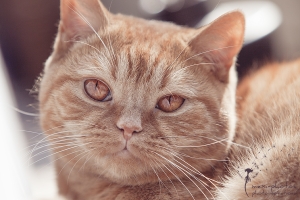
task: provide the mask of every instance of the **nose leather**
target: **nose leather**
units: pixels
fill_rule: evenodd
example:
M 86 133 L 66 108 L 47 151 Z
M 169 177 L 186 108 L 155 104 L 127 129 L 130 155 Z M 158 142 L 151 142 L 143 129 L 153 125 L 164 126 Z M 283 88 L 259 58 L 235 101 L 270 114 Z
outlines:
M 117 123 L 117 127 L 123 132 L 123 136 L 126 141 L 127 141 L 131 138 L 134 133 L 138 133 L 142 131 L 141 120 L 137 118 L 135 119 L 126 119 L 128 120 L 120 119 Z

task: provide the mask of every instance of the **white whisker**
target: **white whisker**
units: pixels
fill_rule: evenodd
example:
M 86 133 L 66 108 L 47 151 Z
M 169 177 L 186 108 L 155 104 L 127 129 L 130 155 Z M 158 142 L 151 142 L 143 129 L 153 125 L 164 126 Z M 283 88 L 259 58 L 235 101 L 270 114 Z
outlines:
M 82 145 L 74 145 L 73 143 L 73 146 L 69 148 L 65 149 L 62 150 L 54 153 L 50 155 L 48 155 L 30 164 L 32 165 L 46 158 L 51 157 L 54 155 L 58 154 L 59 153 L 63 153 L 61 152 L 67 151 L 72 149 L 77 148 L 81 146 L 84 146 Z M 92 143 L 91 141 L 90 143 Z M 84 145 L 86 145 L 85 143 Z
M 176 192 L 176 193 L 179 199 L 179 195 L 177 190 L 174 184 L 170 178 L 160 165 L 161 164 L 159 164 L 154 160 L 153 160 L 165 175 L 171 183 Z
M 191 182 L 192 181 L 196 186 L 197 187 L 198 187 L 197 184 L 195 184 L 193 180 L 192 180 L 182 171 L 177 167 L 176 167 L 177 165 L 163 156 L 158 153 L 154 151 L 150 151 L 153 153 L 157 155 L 162 158 L 175 167 L 180 171 L 186 176 L 187 176 L 188 180 L 189 178 Z M 180 181 L 188 191 L 194 200 L 196 199 L 194 197 L 188 188 L 183 184 L 181 180 Z M 175 175 L 174 173 L 171 174 Z M 201 191 L 201 190 L 199 187 L 200 191 Z M 176 177 L 178 177 L 177 175 Z
M 195 200 L 194 196 L 192 194 L 185 184 L 181 181 L 179 177 L 173 172 L 172 173 L 172 169 L 171 171 L 167 166 L 162 163 L 161 164 L 176 178 L 180 183 L 181 183 L 188 192 L 192 198 L 194 200 Z
M 109 52 L 108 48 L 107 47 L 102 39 L 94 28 L 91 24 L 86 18 L 85 16 L 75 10 L 68 6 L 69 8 L 70 9 L 78 15 L 91 29 L 101 42 L 107 51 Z
M 186 154 L 181 152 L 177 152 L 178 155 L 185 157 L 196 159 L 208 161 L 216 161 L 223 162 L 227 161 L 226 159 L 222 160 L 210 158 L 209 159 L 207 158 L 203 158 L 190 156 Z M 163 146 L 157 145 L 156 145 L 157 147 L 162 148 L 163 148 L 169 151 L 174 151 L 171 149 Z
M 204 147 L 216 144 L 221 143 L 228 140 L 226 137 L 225 139 L 211 143 L 203 145 L 195 146 L 184 146 L 174 145 L 175 147 L 184 148 L 195 148 Z
M 229 141 L 227 142 L 233 145 L 241 147 L 246 149 L 251 150 L 251 148 L 247 146 L 245 146 L 241 144 L 236 143 L 232 141 Z
M 77 155 L 73 158 L 68 161 L 65 165 L 66 165 L 71 161 L 77 157 L 83 154 L 84 154 L 81 158 L 77 160 L 71 169 L 68 175 L 67 180 L 67 184 L 69 182 L 69 178 L 72 171 L 76 165 L 83 157 L 87 155 L 89 151 L 85 151 Z M 60 169 L 63 170 L 63 169 L 64 168 Z
M 156 171 L 152 166 L 149 162 L 150 166 L 156 175 L 157 176 L 160 189 L 160 191 L 159 198 L 160 196 L 162 191 L 161 187 L 161 183 L 162 184 L 167 188 L 159 177 L 157 172 Z
M 15 107 L 11 106 L 13 109 L 14 110 L 19 113 L 25 115 L 34 117 L 38 117 L 39 115 L 40 114 L 25 112 L 27 111 L 23 111 Z
M 30 154 L 30 156 L 35 149 L 37 145 L 38 145 L 45 140 L 46 140 L 50 137 L 54 137 L 52 136 L 66 132 L 71 132 L 69 131 L 60 131 L 62 132 L 53 133 L 55 134 L 50 134 L 48 135 L 38 142 L 32 150 Z M 63 125 L 49 129 L 48 130 L 43 132 L 44 135 L 45 133 L 55 129 L 58 128 L 64 127 L 66 125 Z M 80 126 L 87 125 L 85 124 L 68 124 L 68 126 L 73 125 Z M 92 124 L 87 124 L 89 125 L 94 125 Z
M 193 176 L 193 175 L 188 172 L 179 166 L 177 165 L 173 162 L 161 155 L 156 152 L 152 151 L 154 153 L 165 160 L 173 166 L 175 167 L 180 171 L 193 183 L 206 198 L 207 199 L 208 199 L 201 189 L 199 187 L 186 173 L 187 173 Z M 192 195 L 193 199 L 194 199 L 194 198 Z
M 185 62 L 191 59 L 200 55 L 201 55 L 214 51 L 219 51 L 224 49 L 236 47 L 234 46 L 227 46 L 225 47 L 217 48 L 205 51 L 194 55 L 181 62 L 180 64 Z

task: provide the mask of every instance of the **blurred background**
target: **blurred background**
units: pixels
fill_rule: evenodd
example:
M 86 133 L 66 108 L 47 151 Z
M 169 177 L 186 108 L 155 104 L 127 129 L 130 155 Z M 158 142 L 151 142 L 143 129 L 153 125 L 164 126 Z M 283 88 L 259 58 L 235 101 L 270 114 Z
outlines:
M 286 61 L 300 57 L 300 0 L 273 0 L 267 1 L 241 0 L 237 1 L 221 0 L 101 0 L 111 12 L 127 14 L 149 19 L 169 21 L 185 26 L 196 27 L 206 24 L 227 11 L 239 9 L 245 13 L 247 25 L 245 43 L 238 60 L 238 70 L 240 79 L 247 72 L 269 61 Z M 29 94 L 35 80 L 43 70 L 43 64 L 52 51 L 52 46 L 56 33 L 59 20 L 59 0 L 0 0 L 0 43 L 3 59 L 4 70 L 7 75 L 7 84 L 16 104 L 6 105 L 20 110 L 17 117 L 21 123 L 21 130 L 20 137 L 24 137 L 24 145 L 29 146 L 41 140 L 43 136 L 39 134 L 40 130 L 37 116 L 37 102 L 34 95 Z M 54 176 L 51 166 L 50 158 L 44 154 L 31 158 L 29 168 L 29 190 L 34 199 L 41 199 L 45 197 L 50 197 L 55 193 Z M 47 147 L 39 149 L 44 152 Z

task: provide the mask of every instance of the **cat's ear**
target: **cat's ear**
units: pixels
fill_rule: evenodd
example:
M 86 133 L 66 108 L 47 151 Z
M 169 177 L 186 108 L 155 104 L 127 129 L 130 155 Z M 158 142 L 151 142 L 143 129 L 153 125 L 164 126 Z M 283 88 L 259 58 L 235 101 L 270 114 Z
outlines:
M 214 63 L 213 68 L 216 74 L 222 81 L 226 81 L 228 78 L 228 74 L 229 70 L 234 64 L 236 56 L 239 52 L 242 46 L 244 38 L 245 21 L 244 16 L 240 11 L 235 11 L 224 15 L 205 27 L 199 30 L 201 32 L 190 41 L 190 45 L 194 53 L 199 54 L 207 58 L 210 62 Z
M 107 23 L 107 18 L 109 13 L 101 3 L 99 0 L 61 0 L 60 11 L 61 9 L 61 18 L 59 30 L 63 40 L 68 41 L 76 38 L 83 38 L 88 36 L 94 33 L 99 31 L 101 27 L 105 26 Z

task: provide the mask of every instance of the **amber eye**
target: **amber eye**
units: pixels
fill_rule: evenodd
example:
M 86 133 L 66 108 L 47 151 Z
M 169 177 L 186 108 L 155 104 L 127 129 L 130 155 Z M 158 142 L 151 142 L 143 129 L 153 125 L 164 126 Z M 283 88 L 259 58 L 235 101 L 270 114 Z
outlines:
M 174 111 L 182 106 L 183 102 L 184 102 L 184 98 L 181 97 L 176 95 L 169 95 L 171 96 L 166 96 L 160 99 L 158 102 L 156 107 L 161 110 L 165 112 L 170 112 Z
M 109 101 L 112 99 L 110 91 L 108 87 L 102 82 L 96 79 L 89 79 L 84 82 L 84 87 L 87 94 L 93 99 L 99 101 Z

